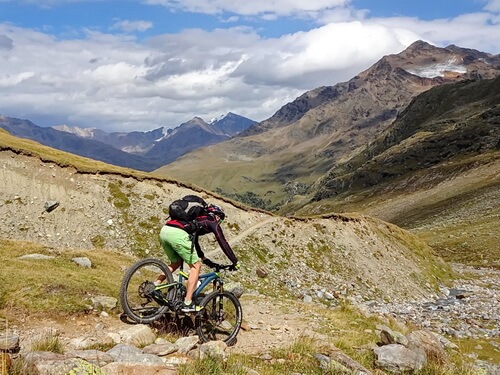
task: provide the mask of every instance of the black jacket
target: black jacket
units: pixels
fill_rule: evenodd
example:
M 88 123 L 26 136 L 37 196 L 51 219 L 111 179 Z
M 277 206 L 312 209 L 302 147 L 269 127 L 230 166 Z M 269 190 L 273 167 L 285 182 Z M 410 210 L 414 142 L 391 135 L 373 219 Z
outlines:
M 221 227 L 216 218 L 211 215 L 204 215 L 196 218 L 195 222 L 187 222 L 176 220 L 168 220 L 165 225 L 181 228 L 190 234 L 195 248 L 199 257 L 203 259 L 204 255 L 198 240 L 198 237 L 206 234 L 213 233 L 220 247 L 224 253 L 233 264 L 237 264 L 238 259 L 231 247 L 225 238 Z

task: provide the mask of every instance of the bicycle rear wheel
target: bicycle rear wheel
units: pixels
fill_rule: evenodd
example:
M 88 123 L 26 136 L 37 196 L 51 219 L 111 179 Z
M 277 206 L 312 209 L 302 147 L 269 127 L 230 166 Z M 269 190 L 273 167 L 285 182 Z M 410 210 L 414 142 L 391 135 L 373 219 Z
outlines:
M 168 309 L 167 302 L 172 296 L 172 288 L 163 291 L 155 290 L 154 280 L 155 282 L 160 274 L 164 274 L 166 277 L 164 283 L 173 283 L 173 277 L 168 267 L 163 261 L 153 258 L 149 258 L 134 263 L 126 272 L 122 281 L 120 289 L 120 301 L 123 309 L 127 316 L 136 322 L 142 324 L 148 324 L 160 318 Z
M 242 323 L 242 308 L 240 302 L 233 293 L 216 291 L 209 294 L 202 300 L 200 304 L 203 308 L 197 316 L 196 330 L 201 342 L 216 341 L 223 341 L 229 346 L 234 344 Z

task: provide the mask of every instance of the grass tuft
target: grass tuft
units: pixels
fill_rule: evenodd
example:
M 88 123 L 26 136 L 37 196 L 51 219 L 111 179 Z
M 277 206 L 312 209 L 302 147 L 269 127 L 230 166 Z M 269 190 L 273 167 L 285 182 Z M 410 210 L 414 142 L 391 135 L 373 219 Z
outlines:
M 34 351 L 46 351 L 59 354 L 64 354 L 64 347 L 56 333 L 51 331 L 47 333 L 37 341 L 32 344 L 31 349 Z

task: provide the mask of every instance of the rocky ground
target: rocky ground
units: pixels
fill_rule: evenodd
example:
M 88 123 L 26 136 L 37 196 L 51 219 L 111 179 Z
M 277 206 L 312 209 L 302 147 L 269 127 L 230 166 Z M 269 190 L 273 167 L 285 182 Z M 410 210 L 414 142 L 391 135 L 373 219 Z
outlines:
M 451 288 L 442 288 L 442 294 L 437 299 L 421 303 L 388 304 L 372 303 L 368 307 L 371 312 L 387 314 L 449 336 L 462 339 L 463 338 L 484 339 L 488 340 L 500 350 L 500 271 L 489 268 L 476 268 L 459 264 L 452 265 L 460 277 Z
M 486 341 L 494 347 L 494 354 L 485 361 L 477 361 L 479 365 L 488 367 L 491 374 L 500 374 L 500 271 L 491 269 L 479 269 L 453 264 L 460 277 L 452 288 L 442 288 L 442 295 L 426 302 L 411 302 L 395 304 L 385 304 L 378 301 L 365 302 L 357 305 L 369 313 L 394 318 L 401 321 L 410 322 L 421 328 L 425 328 L 453 339 L 471 338 Z M 321 325 L 321 316 L 314 313 L 313 302 L 307 303 L 307 313 L 305 313 L 304 302 L 292 303 L 276 300 L 260 294 L 248 293 L 241 297 L 245 319 L 244 328 L 240 333 L 236 344 L 227 349 L 227 353 L 241 353 L 260 356 L 268 356 L 271 349 L 286 346 L 302 335 L 316 331 Z M 128 329 L 131 325 L 121 320 L 116 316 L 101 313 L 60 321 L 46 318 L 38 319 L 31 317 L 19 320 L 18 324 L 7 327 L 10 333 L 20 335 L 21 352 L 29 350 L 32 342 L 48 332 L 55 333 L 67 349 L 78 349 L 93 343 L 105 341 L 104 338 Z M 473 352 L 467 354 L 472 358 L 478 358 L 481 347 L 476 345 Z
M 444 335 L 455 341 L 459 341 L 463 339 L 472 339 L 475 343 L 471 352 L 465 354 L 475 360 L 478 365 L 487 368 L 490 374 L 500 375 L 500 271 L 496 269 L 471 267 L 459 264 L 452 265 L 458 276 L 453 286 L 449 288 L 443 287 L 439 296 L 435 299 L 424 302 L 411 302 L 395 304 L 385 304 L 375 301 L 362 306 L 372 313 L 395 317 L 397 319 Z M 486 343 L 494 349 L 484 360 L 479 360 L 483 346 L 480 342 Z

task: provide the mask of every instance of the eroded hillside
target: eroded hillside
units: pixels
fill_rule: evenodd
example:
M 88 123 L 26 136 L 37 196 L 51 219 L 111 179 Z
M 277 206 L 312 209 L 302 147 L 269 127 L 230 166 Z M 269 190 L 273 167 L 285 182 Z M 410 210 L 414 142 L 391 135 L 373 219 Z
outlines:
M 337 216 L 303 220 L 290 219 L 239 206 L 206 192 L 198 192 L 207 200 L 223 206 L 228 215 L 224 225 L 226 236 L 243 262 L 242 282 L 251 289 L 267 293 L 283 292 L 293 294 L 304 288 L 312 290 L 338 291 L 355 299 L 383 298 L 387 300 L 416 299 L 429 295 L 448 274 L 448 267 L 437 258 L 433 257 L 426 245 L 408 232 L 387 223 L 364 216 Z M 153 176 L 136 176 L 132 173 L 82 172 L 74 167 L 62 165 L 4 147 L 0 154 L 0 235 L 5 238 L 37 242 L 56 250 L 104 248 L 116 249 L 143 257 L 147 255 L 161 256 L 157 234 L 166 216 L 165 209 L 170 200 L 196 191 Z M 212 238 L 204 238 L 202 245 L 216 260 L 221 253 Z M 59 202 L 59 206 L 51 212 L 44 211 L 46 202 Z M 256 276 L 256 270 L 263 267 L 269 272 L 267 279 Z

